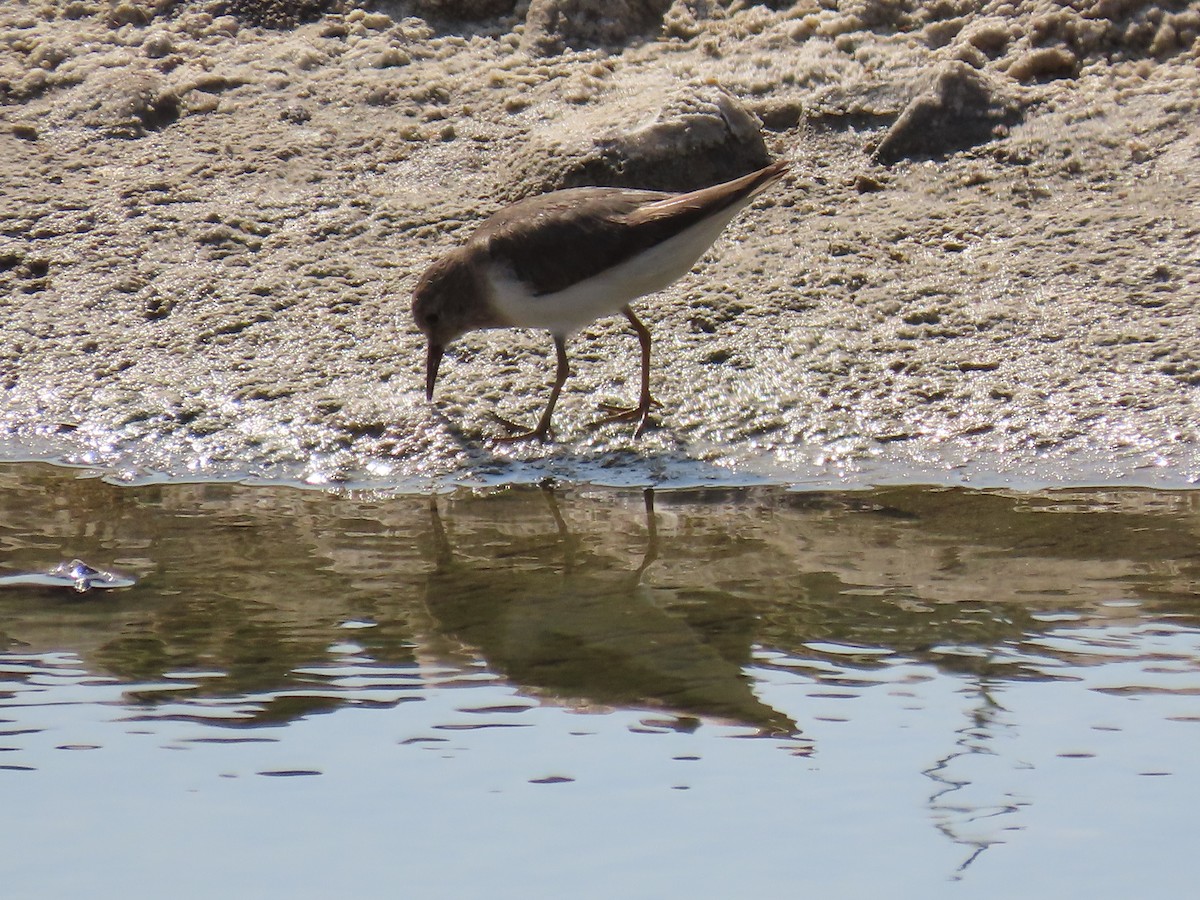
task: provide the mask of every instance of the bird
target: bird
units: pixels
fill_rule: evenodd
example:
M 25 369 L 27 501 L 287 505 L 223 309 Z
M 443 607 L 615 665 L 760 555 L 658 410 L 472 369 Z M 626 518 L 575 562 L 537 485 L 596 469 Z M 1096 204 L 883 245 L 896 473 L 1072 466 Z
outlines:
M 513 432 L 497 441 L 551 440 L 553 411 L 570 370 L 566 349 L 567 338 L 601 317 L 622 313 L 638 337 L 642 354 L 639 400 L 633 407 L 606 407 L 607 415 L 595 424 L 636 420 L 635 440 L 646 431 L 654 401 L 650 388 L 651 333 L 631 308 L 633 300 L 662 290 L 689 272 L 738 212 L 784 176 L 790 165 L 781 158 L 761 169 L 720 184 L 680 193 L 612 187 L 577 187 L 553 191 L 518 201 L 487 218 L 464 243 L 430 264 L 414 287 L 411 311 L 415 324 L 426 337 L 426 398 L 431 403 L 445 347 L 466 332 L 483 329 L 532 328 L 551 332 L 557 356 L 555 379 L 545 410 L 532 430 L 495 416 Z

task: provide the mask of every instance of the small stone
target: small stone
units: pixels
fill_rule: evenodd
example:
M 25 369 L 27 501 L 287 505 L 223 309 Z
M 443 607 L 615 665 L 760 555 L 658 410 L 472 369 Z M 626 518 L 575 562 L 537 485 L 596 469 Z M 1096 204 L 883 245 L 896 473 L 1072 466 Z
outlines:
M 301 104 L 297 103 L 290 103 L 281 108 L 279 116 L 280 120 L 289 123 L 299 125 L 304 124 L 311 120 L 312 115 L 308 108 Z
M 885 182 L 871 174 L 865 173 L 859 173 L 855 178 L 853 184 L 856 191 L 860 194 L 880 192 L 885 190 L 886 186 Z
M 348 34 L 348 27 L 345 21 L 338 18 L 331 18 L 322 25 L 319 33 L 321 37 L 330 38 L 345 38 Z
M 169 34 L 164 31 L 155 31 L 147 35 L 142 45 L 143 51 L 147 57 L 158 59 L 166 56 L 175 50 L 174 44 Z
M 393 20 L 387 14 L 381 13 L 366 13 L 362 19 L 362 24 L 367 28 L 372 30 L 381 31 L 386 30 L 393 25 Z
M 375 63 L 375 68 L 390 68 L 408 65 L 412 61 L 410 56 L 404 49 L 397 47 L 388 47 L 380 54 Z
M 1074 76 L 1078 72 L 1079 61 L 1075 54 L 1064 47 L 1045 47 L 1032 50 L 1015 60 L 1009 67 L 1008 74 L 1017 81 L 1024 82 L 1035 80 L 1046 80 Z

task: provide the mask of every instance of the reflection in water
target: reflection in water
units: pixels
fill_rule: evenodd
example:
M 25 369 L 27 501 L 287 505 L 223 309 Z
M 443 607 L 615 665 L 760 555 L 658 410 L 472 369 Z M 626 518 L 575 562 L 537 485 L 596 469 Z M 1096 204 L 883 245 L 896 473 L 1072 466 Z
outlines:
M 633 711 L 632 731 L 695 737 L 722 723 L 771 739 L 794 764 L 785 780 L 851 765 L 844 789 L 876 779 L 915 742 L 907 773 L 923 777 L 927 820 L 956 845 L 958 877 L 966 879 L 1025 828 L 1048 786 L 1028 781 L 1040 760 L 1085 759 L 1135 711 L 1176 730 L 1200 722 L 1200 493 L 1115 490 L 1019 494 L 900 487 L 857 493 L 764 490 L 651 493 L 522 489 L 429 498 L 212 484 L 114 485 L 44 466 L 0 466 L 0 575 L 41 569 L 73 556 L 136 576 L 136 586 L 97 595 L 14 588 L 0 593 L 0 766 L 7 771 L 37 771 L 44 765 L 38 711 L 55 705 L 118 710 L 124 735 L 200 726 L 170 745 L 288 743 L 322 712 L 386 710 L 399 717 L 397 744 L 453 757 L 472 732 L 531 734 L 520 753 L 535 753 L 547 726 L 538 713 L 558 708 L 612 715 Z M 1140 705 L 1089 712 L 1082 745 L 1045 748 L 1035 742 L 1049 720 L 1096 709 L 1094 700 L 1139 699 Z M 575 775 L 548 764 L 529 783 L 577 786 Z M 255 769 L 273 775 L 321 772 L 323 768 L 286 761 Z M 1135 774 L 1181 773 L 1176 757 L 1145 763 Z M 102 747 L 107 740 L 84 735 L 61 747 Z M 839 737 L 873 723 L 857 746 Z M 719 778 L 752 778 L 755 773 L 730 767 Z M 847 803 L 847 815 L 886 815 Z M 695 749 L 674 759 L 700 760 Z
M 792 734 L 796 724 L 757 700 L 743 672 L 753 639 L 752 618 L 721 613 L 722 643 L 708 639 L 713 629 L 701 627 L 662 608 L 641 576 L 659 554 L 652 492 L 645 493 L 645 549 L 627 563 L 597 553 L 571 532 L 552 493 L 543 492 L 550 533 L 537 524 L 536 510 L 527 510 L 528 529 L 519 542 L 508 543 L 501 527 L 462 543 L 485 548 L 479 556 L 457 558 L 435 504 L 431 506 L 432 530 L 436 543 L 437 566 L 426 583 L 425 600 L 441 631 L 481 651 L 491 667 L 522 685 L 589 704 L 630 705 L 651 702 L 682 712 L 726 717 L 781 734 Z
M 969 848 L 969 853 L 957 870 L 956 880 L 961 879 L 966 870 L 992 845 L 1001 841 L 1004 831 L 1021 829 L 1021 823 L 1011 819 L 1025 803 L 1008 793 L 1000 800 L 987 801 L 973 797 L 974 784 L 970 775 L 956 775 L 959 764 L 981 757 L 999 757 L 994 745 L 1006 725 L 1004 718 L 1006 712 L 992 696 L 993 685 L 985 680 L 979 680 L 974 685 L 964 686 L 964 692 L 971 691 L 973 704 L 967 711 L 969 722 L 958 730 L 954 749 L 923 773 L 938 785 L 929 801 L 936 827 L 950 839 Z

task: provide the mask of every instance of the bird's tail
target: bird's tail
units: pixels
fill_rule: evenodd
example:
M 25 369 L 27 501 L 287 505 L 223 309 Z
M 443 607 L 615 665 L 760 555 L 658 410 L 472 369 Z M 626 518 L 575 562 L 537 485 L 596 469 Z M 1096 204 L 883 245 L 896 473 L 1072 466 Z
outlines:
M 686 219 L 687 215 L 680 218 L 680 214 L 686 212 L 702 217 L 735 207 L 740 209 L 780 179 L 791 165 L 788 160 L 780 159 L 759 170 L 729 181 L 687 193 L 672 195 L 643 207 L 629 217 L 630 223 L 645 222 L 674 217 L 679 221 Z
M 778 159 L 767 166 L 732 182 L 731 185 L 743 181 L 748 188 L 747 196 L 754 197 L 766 190 L 780 179 L 788 170 L 791 164 L 789 160 L 783 159 Z

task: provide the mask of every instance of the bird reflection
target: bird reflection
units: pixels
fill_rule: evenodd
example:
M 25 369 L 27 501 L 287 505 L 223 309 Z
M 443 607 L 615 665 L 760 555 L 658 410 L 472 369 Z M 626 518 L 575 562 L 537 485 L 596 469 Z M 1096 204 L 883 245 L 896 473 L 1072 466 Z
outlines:
M 543 491 L 550 527 L 531 530 L 529 521 L 484 520 L 453 514 L 456 504 L 451 502 L 444 523 L 436 499 L 429 504 L 435 566 L 426 583 L 426 604 L 441 631 L 481 651 L 490 666 L 524 687 L 574 703 L 663 708 L 679 713 L 723 718 L 754 726 L 766 734 L 794 734 L 795 722 L 757 700 L 740 665 L 722 654 L 708 634 L 656 605 L 654 588 L 644 583 L 645 575 L 661 553 L 652 491 L 644 492 L 645 545 L 636 564 L 597 549 L 601 537 L 574 535 L 552 490 Z M 747 631 L 742 647 L 747 653 L 753 636 Z

